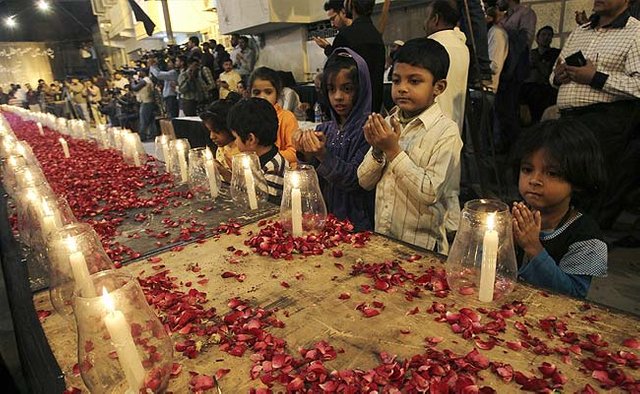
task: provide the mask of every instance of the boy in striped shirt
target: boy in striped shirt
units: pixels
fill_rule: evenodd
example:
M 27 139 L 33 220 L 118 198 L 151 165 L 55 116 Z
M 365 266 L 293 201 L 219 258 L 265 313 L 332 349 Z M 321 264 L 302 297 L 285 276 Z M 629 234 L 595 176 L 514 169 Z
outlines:
M 284 180 L 284 171 L 288 164 L 275 145 L 278 128 L 278 120 L 275 108 L 267 101 L 258 97 L 241 100 L 230 110 L 227 121 L 230 129 L 235 138 L 237 148 L 242 152 L 254 152 L 258 155 L 261 167 L 267 182 L 269 201 L 279 205 L 282 197 Z

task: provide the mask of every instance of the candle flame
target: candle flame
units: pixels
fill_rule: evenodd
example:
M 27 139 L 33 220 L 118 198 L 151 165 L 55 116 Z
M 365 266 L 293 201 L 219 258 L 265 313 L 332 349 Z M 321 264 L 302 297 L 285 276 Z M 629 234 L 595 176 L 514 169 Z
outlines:
M 113 298 L 108 292 L 106 288 L 107 287 L 103 287 L 103 294 L 102 299 L 103 297 L 103 303 L 108 311 L 111 312 L 115 311 L 115 306 Z
M 15 167 L 17 164 L 17 157 L 15 156 L 10 156 L 8 160 L 10 165 L 10 166 Z
M 493 231 L 495 226 L 495 212 L 491 212 L 493 213 L 489 213 L 487 217 L 487 228 L 489 231 Z
M 17 143 L 15 147 L 16 152 L 21 155 L 24 156 L 26 152 L 26 150 L 23 144 L 21 143 Z
M 65 241 L 70 252 L 70 253 L 74 253 L 77 252 L 77 243 L 75 237 L 68 236 L 65 240 Z
M 251 160 L 249 156 L 245 156 L 243 159 L 243 166 L 245 169 L 249 169 L 251 164 Z
M 181 150 L 185 150 L 186 147 L 183 140 L 179 139 L 181 140 L 176 140 L 175 144 L 176 150 L 183 151 Z
M 205 149 L 205 157 L 207 161 L 212 160 L 213 160 L 213 155 L 211 151 L 207 146 Z
M 61 137 L 60 136 L 59 141 L 61 144 L 65 144 L 66 142 L 67 141 L 63 138 Z
M 24 172 L 24 177 L 26 181 L 27 182 L 31 183 L 34 179 L 32 172 L 27 167 Z

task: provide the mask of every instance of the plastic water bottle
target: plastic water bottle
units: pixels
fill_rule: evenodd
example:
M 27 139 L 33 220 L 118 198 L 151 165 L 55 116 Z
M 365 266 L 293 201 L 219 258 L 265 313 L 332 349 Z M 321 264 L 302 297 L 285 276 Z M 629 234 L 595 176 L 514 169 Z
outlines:
M 320 123 L 322 122 L 323 112 L 322 114 L 322 109 L 319 102 L 316 102 L 314 106 L 314 122 L 316 123 Z

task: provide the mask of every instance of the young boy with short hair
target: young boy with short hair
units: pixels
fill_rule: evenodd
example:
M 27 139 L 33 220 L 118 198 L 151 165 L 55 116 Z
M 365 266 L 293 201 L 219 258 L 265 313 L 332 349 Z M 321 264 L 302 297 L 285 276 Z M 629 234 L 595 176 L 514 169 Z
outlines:
M 397 53 L 392 80 L 392 97 L 396 106 L 386 121 L 380 114 L 371 114 L 364 127 L 365 138 L 372 147 L 366 155 L 358 170 L 359 183 L 365 190 L 376 188 L 375 231 L 411 244 L 446 254 L 449 248 L 444 223 L 448 197 L 459 188 L 461 140 L 457 125 L 454 121 L 444 116 L 435 98 L 446 89 L 449 57 L 444 47 L 433 39 L 419 38 L 408 41 Z
M 256 97 L 239 101 L 230 111 L 228 115 L 227 123 L 235 138 L 235 143 L 240 152 L 255 152 L 259 157 L 260 164 L 268 186 L 269 201 L 280 205 L 283 191 L 284 173 L 287 163 L 275 145 L 278 128 L 278 118 L 274 107 L 266 100 Z

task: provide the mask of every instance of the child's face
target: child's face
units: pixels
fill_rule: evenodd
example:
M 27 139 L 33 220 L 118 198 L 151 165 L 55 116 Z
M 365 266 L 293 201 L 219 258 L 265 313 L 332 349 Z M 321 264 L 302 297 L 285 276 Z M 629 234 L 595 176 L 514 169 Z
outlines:
M 225 72 L 227 72 L 231 71 L 233 66 L 231 61 L 225 61 L 223 64 L 223 68 Z
M 251 87 L 251 97 L 257 97 L 262 98 L 268 101 L 273 105 L 275 105 L 277 101 L 277 92 L 275 88 L 271 82 L 267 80 L 256 79 Z
M 420 113 L 433 104 L 435 97 L 442 93 L 446 87 L 446 81 L 444 80 L 434 82 L 434 77 L 431 72 L 423 68 L 410 65 L 406 63 L 397 62 L 394 68 L 394 72 L 392 78 L 392 97 L 395 104 L 406 114 L 412 116 Z
M 228 133 L 215 130 L 211 122 L 205 122 L 205 125 L 209 131 L 210 135 L 210 139 L 219 147 L 223 147 L 234 141 L 234 137 Z
M 341 123 L 347 119 L 354 106 L 355 91 L 355 87 L 349 75 L 349 71 L 346 69 L 341 69 L 329 82 L 327 86 L 327 90 L 331 106 L 337 114 Z
M 519 178 L 519 192 L 526 202 L 533 208 L 541 211 L 542 213 L 568 209 L 571 199 L 572 188 L 570 183 L 560 176 L 559 171 L 548 159 L 545 150 L 541 149 L 522 159 L 520 167 Z

